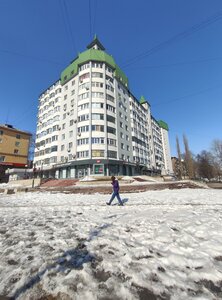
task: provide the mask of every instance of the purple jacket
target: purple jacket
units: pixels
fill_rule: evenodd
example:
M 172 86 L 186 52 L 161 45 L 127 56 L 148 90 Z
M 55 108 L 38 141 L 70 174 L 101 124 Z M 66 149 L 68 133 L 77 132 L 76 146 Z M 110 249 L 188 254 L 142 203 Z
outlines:
M 118 180 L 114 180 L 112 183 L 113 187 L 113 192 L 118 193 L 119 193 L 119 185 Z

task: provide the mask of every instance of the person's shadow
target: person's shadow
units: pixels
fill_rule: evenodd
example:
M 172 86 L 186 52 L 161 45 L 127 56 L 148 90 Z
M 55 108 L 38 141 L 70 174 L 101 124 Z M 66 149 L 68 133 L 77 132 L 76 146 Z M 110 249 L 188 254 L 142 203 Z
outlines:
M 129 200 L 128 198 L 123 198 L 125 199 L 122 199 L 123 204 L 127 203 Z
M 129 200 L 128 198 L 123 198 L 125 199 L 121 199 L 123 204 L 127 203 Z M 115 204 L 110 204 L 114 206 L 116 205 L 119 205 L 119 203 L 113 203 Z

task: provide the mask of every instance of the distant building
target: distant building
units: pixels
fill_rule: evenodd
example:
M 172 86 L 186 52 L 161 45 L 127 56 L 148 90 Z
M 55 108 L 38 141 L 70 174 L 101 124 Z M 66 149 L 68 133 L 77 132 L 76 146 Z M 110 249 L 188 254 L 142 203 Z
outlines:
M 12 125 L 4 124 L 6 125 L 0 125 L 0 182 L 5 182 L 6 180 L 5 170 L 9 168 L 23 168 L 27 166 L 28 160 L 29 145 L 31 136 L 31 133 L 14 128 Z
M 151 114 L 150 105 L 143 96 L 138 100 L 130 91 L 128 79 L 116 63 L 113 57 L 105 52 L 105 49 L 96 36 L 93 41 L 87 46 L 87 50 L 79 54 L 61 74 L 60 79 L 41 94 L 39 99 L 34 166 L 45 177 L 68 178 L 81 177 L 87 175 L 124 175 L 147 174 L 164 174 L 172 172 L 168 134 L 168 126 L 164 121 L 156 121 Z

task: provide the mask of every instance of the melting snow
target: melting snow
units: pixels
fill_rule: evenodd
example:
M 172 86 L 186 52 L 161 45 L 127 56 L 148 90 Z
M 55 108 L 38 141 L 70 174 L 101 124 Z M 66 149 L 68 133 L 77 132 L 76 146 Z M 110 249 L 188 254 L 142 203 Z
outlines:
M 125 205 L 121 208 L 117 205 L 106 206 L 105 202 L 109 199 L 110 195 L 96 194 L 92 195 L 51 193 L 22 193 L 10 195 L 0 195 L 0 296 L 8 296 L 17 299 L 40 299 L 50 295 L 62 299 L 173 299 L 185 300 L 192 299 L 222 299 L 222 293 L 222 190 L 184 189 L 176 190 L 151 191 L 140 193 L 121 195 Z

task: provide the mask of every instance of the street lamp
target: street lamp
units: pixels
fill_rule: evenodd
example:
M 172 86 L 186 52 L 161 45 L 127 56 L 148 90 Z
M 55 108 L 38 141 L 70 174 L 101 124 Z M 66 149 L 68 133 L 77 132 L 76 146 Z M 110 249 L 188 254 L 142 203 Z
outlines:
M 27 179 L 27 165 L 28 167 L 27 163 L 25 166 L 25 170 L 24 179 Z

